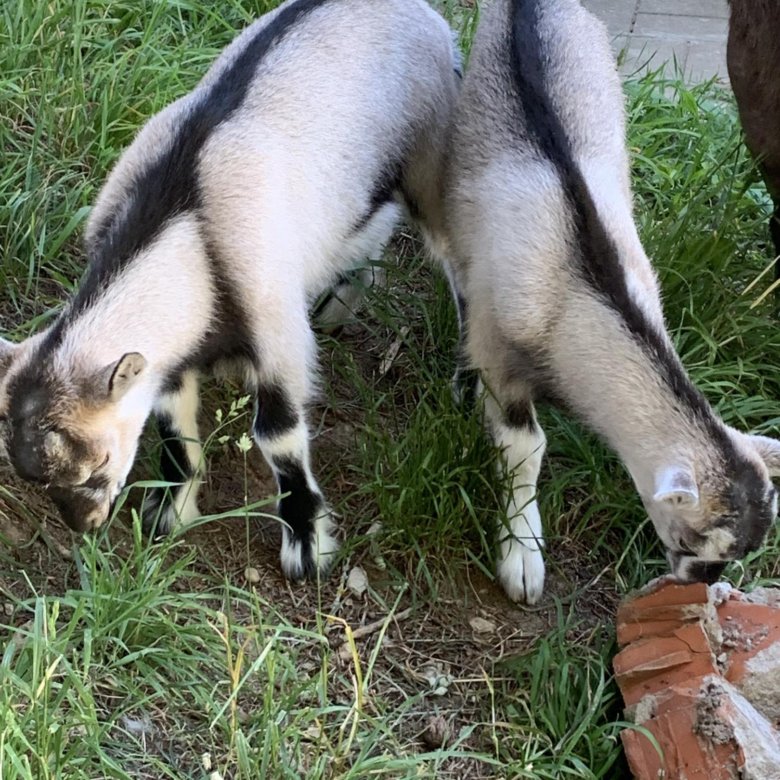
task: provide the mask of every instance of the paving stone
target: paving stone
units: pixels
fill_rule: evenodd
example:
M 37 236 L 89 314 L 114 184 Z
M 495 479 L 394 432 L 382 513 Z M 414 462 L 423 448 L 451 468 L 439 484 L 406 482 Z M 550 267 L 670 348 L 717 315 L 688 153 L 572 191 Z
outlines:
M 729 14 L 727 2 L 723 0 L 641 0 L 639 10 L 644 13 L 665 14 L 672 15 L 705 16 L 726 19 Z M 612 0 L 612 5 L 622 5 L 621 0 Z
M 639 12 L 633 28 L 633 34 L 641 36 L 656 37 L 665 41 L 674 42 L 680 40 L 713 41 L 717 42 L 726 40 L 728 29 L 728 23 L 726 19 L 703 16 L 671 16 L 664 14 L 652 14 Z
M 586 0 L 583 5 L 606 24 L 610 34 L 614 36 L 631 32 L 633 20 L 637 4 L 636 0 Z
M 660 39 L 631 35 L 633 36 L 622 36 L 616 39 L 613 44 L 616 54 L 621 54 L 621 73 L 626 76 L 648 69 L 655 70 L 666 64 L 666 71 L 670 76 L 674 71 L 674 65 L 675 59 L 680 70 L 684 70 L 687 57 L 687 42 L 678 42 L 674 44 Z
M 686 77 L 690 83 L 705 81 L 716 75 L 724 80 L 728 79 L 726 56 L 726 43 L 725 38 L 722 43 L 693 41 L 689 42 L 685 68 Z

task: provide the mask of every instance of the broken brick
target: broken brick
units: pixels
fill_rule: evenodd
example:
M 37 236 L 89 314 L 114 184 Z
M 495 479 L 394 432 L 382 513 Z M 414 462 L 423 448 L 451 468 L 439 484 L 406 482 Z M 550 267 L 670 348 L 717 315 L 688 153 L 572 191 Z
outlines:
M 682 780 L 780 780 L 780 589 L 760 589 L 745 595 L 722 584 L 709 588 L 705 584 L 681 585 L 666 581 L 623 603 L 618 611 L 618 641 L 623 649 L 614 658 L 614 669 L 630 718 L 653 736 L 659 747 L 642 730 L 626 729 L 621 735 L 629 765 L 637 780 L 656 780 L 661 777 Z

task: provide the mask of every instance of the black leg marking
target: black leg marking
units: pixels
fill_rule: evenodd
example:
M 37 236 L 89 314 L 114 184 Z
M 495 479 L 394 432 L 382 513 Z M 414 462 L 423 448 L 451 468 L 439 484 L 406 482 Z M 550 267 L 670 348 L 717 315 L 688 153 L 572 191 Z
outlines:
M 174 483 L 185 481 L 194 475 L 194 466 L 189 461 L 185 446 L 180 437 L 179 432 L 174 429 L 171 419 L 166 415 L 160 415 L 157 419 L 158 428 L 162 441 L 160 467 L 162 478 L 166 481 Z
M 504 413 L 505 423 L 510 428 L 533 431 L 536 426 L 534 417 L 532 404 L 527 400 L 520 400 L 509 403 L 506 407 Z
M 145 497 L 142 515 L 142 526 L 145 533 L 150 536 L 158 536 L 167 535 L 171 529 L 169 520 L 163 521 L 163 514 L 175 504 L 179 491 L 189 489 L 186 482 L 194 476 L 196 464 L 191 464 L 184 444 L 178 431 L 174 428 L 171 418 L 165 414 L 159 414 L 157 418 L 158 430 L 161 438 L 160 471 L 163 480 L 175 484 L 165 488 L 159 487 L 151 489 Z
M 260 385 L 257 391 L 257 407 L 254 425 L 254 433 L 260 439 L 271 439 L 292 429 L 298 424 L 300 418 L 288 395 L 280 385 L 276 384 Z
M 467 411 L 473 409 L 476 403 L 479 374 L 478 370 L 469 368 L 462 362 L 459 361 L 453 379 L 453 384 L 454 396 L 457 404 Z
M 469 360 L 467 356 L 465 344 L 468 309 L 465 297 L 455 287 L 454 281 L 451 280 L 451 288 L 454 294 L 458 317 L 459 339 L 456 357 L 456 369 L 452 381 L 454 398 L 457 404 L 468 410 L 474 409 L 476 402 L 479 374 L 478 370 L 469 367 Z
M 314 529 L 314 520 L 324 507 L 324 500 L 320 494 L 311 490 L 307 482 L 305 469 L 300 461 L 290 458 L 273 459 L 273 466 L 277 476 L 280 493 L 288 493 L 279 502 L 279 515 L 286 525 L 285 533 L 290 535 L 290 543 L 294 546 L 300 545 L 301 551 L 300 559 L 301 569 L 299 577 L 316 578 L 317 568 L 312 547 L 312 540 Z
M 456 292 L 455 298 L 458 314 L 459 327 L 462 335 L 466 325 L 468 309 L 467 303 L 463 295 L 459 292 Z
M 332 287 L 323 294 L 312 309 L 311 318 L 315 320 L 320 316 L 333 299 L 341 288 L 351 285 L 358 274 L 355 270 L 345 273 L 339 274 Z

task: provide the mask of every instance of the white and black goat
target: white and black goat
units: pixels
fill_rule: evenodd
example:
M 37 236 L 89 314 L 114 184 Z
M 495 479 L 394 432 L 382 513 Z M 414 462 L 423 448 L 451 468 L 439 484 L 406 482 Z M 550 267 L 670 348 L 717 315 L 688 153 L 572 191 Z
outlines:
M 226 48 L 196 88 L 151 119 L 119 160 L 98 197 L 86 230 L 87 271 L 78 291 L 51 327 L 17 346 L 4 341 L 0 349 L 0 416 L 4 449 L 19 475 L 45 484 L 69 525 L 78 530 L 95 528 L 105 520 L 130 471 L 144 423 L 153 412 L 163 436 L 162 475 L 176 485 L 169 505 L 161 492 L 145 508 L 146 525 L 158 516 L 157 531 L 196 517 L 201 450 L 198 436 L 199 374 L 225 363 L 239 366 L 257 399 L 253 436 L 277 477 L 283 526 L 282 569 L 291 578 L 315 575 L 337 547 L 329 510 L 310 468 L 305 406 L 312 392 L 315 346 L 307 312 L 310 303 L 343 273 L 383 247 L 396 223 L 401 199 L 412 209 L 434 210 L 441 139 L 457 96 L 459 60 L 448 25 L 422 0 L 289 0 L 251 25 Z
M 542 529 L 536 498 L 536 485 L 546 441 L 534 412 L 534 400 L 545 397 L 564 404 L 607 441 L 623 459 L 666 550 L 673 572 L 687 579 L 717 578 L 727 562 L 759 547 L 777 513 L 777 495 L 770 478 L 780 474 L 780 441 L 744 434 L 725 426 L 689 379 L 666 332 L 656 277 L 641 244 L 634 224 L 625 139 L 624 100 L 605 28 L 575 0 L 494 0 L 484 4 L 455 118 L 444 182 L 448 242 L 441 245 L 464 320 L 464 353 L 471 367 L 479 370 L 484 386 L 487 424 L 512 474 L 507 525 L 500 538 L 499 577 L 511 598 L 535 603 L 543 591 Z

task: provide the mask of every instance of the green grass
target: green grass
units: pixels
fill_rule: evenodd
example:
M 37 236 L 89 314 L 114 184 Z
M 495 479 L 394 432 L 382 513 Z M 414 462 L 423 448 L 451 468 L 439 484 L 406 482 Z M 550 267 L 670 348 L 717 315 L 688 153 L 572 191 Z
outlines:
M 0 538 L 0 592 L 12 613 L 0 631 L 0 778 L 206 778 L 215 770 L 225 778 L 352 778 L 383 777 L 621 778 L 620 701 L 608 666 L 614 647 L 611 617 L 615 596 L 664 571 L 660 550 L 627 475 L 613 454 L 572 420 L 552 409 L 541 410 L 550 445 L 540 484 L 551 591 L 543 611 L 512 610 L 492 591 L 487 604 L 506 628 L 515 624 L 530 635 L 506 655 L 487 644 L 472 669 L 457 669 L 454 698 L 437 698 L 424 685 L 408 683 L 404 660 L 453 645 L 453 665 L 472 635 L 457 599 L 470 592 L 466 579 L 491 576 L 497 491 L 492 452 L 474 416 L 465 416 L 452 402 L 449 381 L 456 338 L 454 314 L 442 279 L 425 266 L 417 239 L 404 237 L 387 257 L 388 288 L 372 292 L 359 323 L 337 339 L 322 337 L 323 399 L 312 419 L 327 442 L 335 415 L 353 436 L 335 460 L 319 459 L 323 484 L 352 535 L 344 559 L 371 568 L 370 608 L 388 622 L 341 662 L 333 656 L 334 637 L 366 617 L 338 581 L 291 594 L 269 581 L 247 590 L 239 573 L 255 554 L 243 494 L 227 498 L 241 539 L 228 567 L 206 546 L 177 537 L 152 546 L 119 517 L 108 530 L 77 542 L 72 563 L 56 566 L 48 583 L 40 570 L 19 569 L 21 550 L 12 539 Z M 87 211 L 106 173 L 146 117 L 192 87 L 235 31 L 275 2 L 183 0 L 172 2 L 88 0 L 48 4 L 19 0 L 0 9 L 0 227 L 0 284 L 4 291 L 0 323 L 4 335 L 23 336 L 41 326 L 76 283 L 83 267 L 79 241 Z M 780 421 L 779 329 L 767 293 L 770 283 L 766 196 L 744 151 L 731 102 L 710 84 L 687 89 L 676 79 L 652 74 L 627 84 L 638 223 L 661 277 L 670 329 L 691 375 L 728 422 L 757 431 L 775 432 Z M 780 531 L 774 530 L 765 549 L 727 572 L 741 586 L 780 578 Z M 28 496 L 14 487 L 0 492 L 0 509 L 21 525 L 42 520 Z M 240 408 L 209 441 L 212 460 L 225 459 L 248 422 Z M 442 712 L 456 724 L 445 748 L 426 747 L 416 724 Z M 394 633 L 391 616 L 409 605 L 415 614 L 453 616 L 451 635 L 427 617 L 415 623 L 416 634 Z M 476 13 L 453 0 L 440 4 L 470 41 Z M 228 461 L 249 472 L 253 455 Z M 221 409 L 228 403 L 219 390 L 209 390 Z M 399 348 L 391 365 L 381 365 L 394 345 Z M 375 537 L 365 534 L 377 520 L 383 524 Z M 257 513 L 257 494 L 245 498 Z

